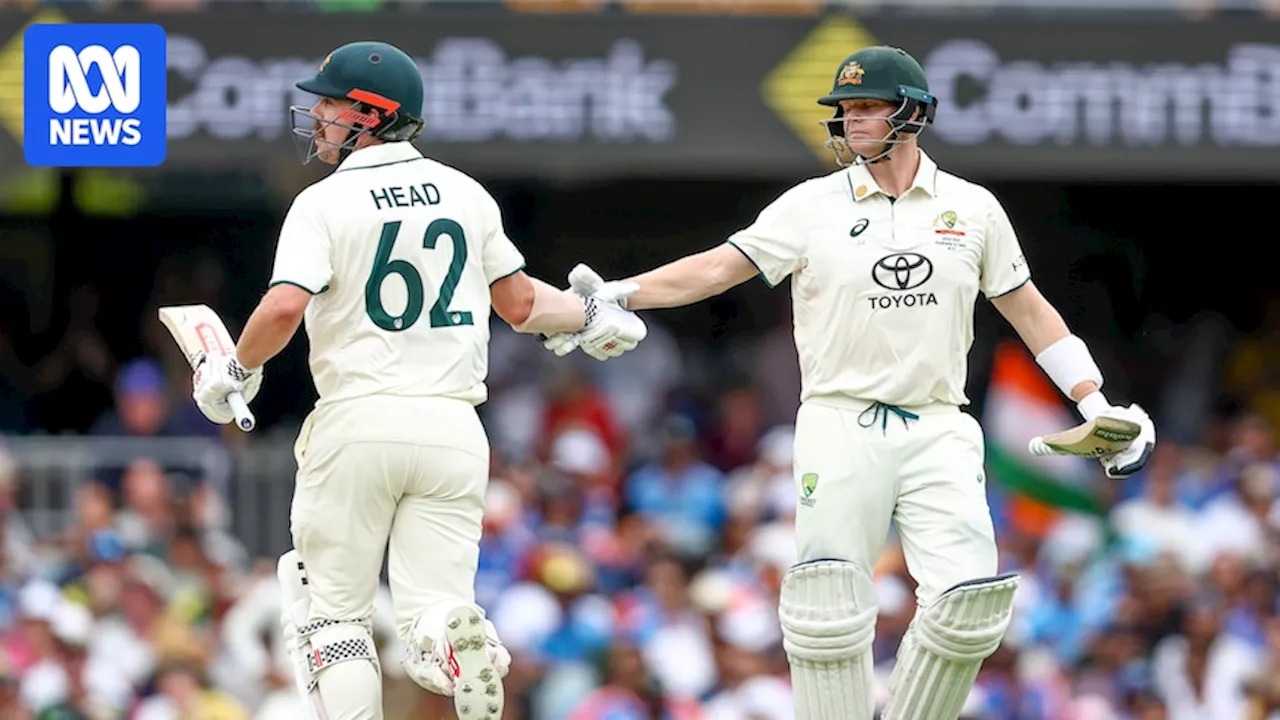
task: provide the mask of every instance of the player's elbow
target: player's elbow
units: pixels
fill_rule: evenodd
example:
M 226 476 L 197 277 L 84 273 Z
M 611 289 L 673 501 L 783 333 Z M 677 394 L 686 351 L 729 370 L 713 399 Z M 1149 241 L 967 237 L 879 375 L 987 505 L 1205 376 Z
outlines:
M 518 272 L 499 280 L 491 286 L 491 303 L 495 311 L 505 322 L 514 327 L 524 324 L 532 314 L 535 291 L 531 279 L 523 272 Z
M 301 322 L 312 296 L 310 292 L 297 286 L 286 284 L 280 284 L 272 287 L 264 298 L 262 304 L 262 308 L 270 319 L 281 325 L 294 326 Z
M 703 253 L 704 263 L 704 276 L 708 279 L 712 295 L 717 295 L 746 281 L 758 274 L 758 270 L 744 254 L 733 246 L 726 243 Z

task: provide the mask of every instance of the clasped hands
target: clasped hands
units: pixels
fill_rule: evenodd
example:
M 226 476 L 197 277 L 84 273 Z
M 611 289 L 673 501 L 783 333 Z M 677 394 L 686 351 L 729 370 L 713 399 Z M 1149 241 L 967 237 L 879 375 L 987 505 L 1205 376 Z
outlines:
M 635 283 L 607 282 L 596 272 L 584 264 L 579 264 L 569 273 L 570 291 L 583 298 L 586 323 L 582 329 L 571 333 L 558 333 L 542 338 L 544 347 L 562 357 L 579 348 L 586 354 L 601 362 L 635 349 L 647 334 L 647 327 L 635 313 L 626 309 L 627 299 L 640 289 Z

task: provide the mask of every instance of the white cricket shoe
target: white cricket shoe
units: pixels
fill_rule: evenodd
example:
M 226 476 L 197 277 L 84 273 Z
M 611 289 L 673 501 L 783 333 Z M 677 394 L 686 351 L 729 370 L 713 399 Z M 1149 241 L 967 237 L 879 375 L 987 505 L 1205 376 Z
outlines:
M 464 605 L 451 610 L 446 617 L 445 639 L 448 645 L 447 662 L 454 681 L 454 701 L 458 720 L 500 720 L 504 711 L 505 695 L 502 680 L 488 650 L 484 619 L 476 607 Z

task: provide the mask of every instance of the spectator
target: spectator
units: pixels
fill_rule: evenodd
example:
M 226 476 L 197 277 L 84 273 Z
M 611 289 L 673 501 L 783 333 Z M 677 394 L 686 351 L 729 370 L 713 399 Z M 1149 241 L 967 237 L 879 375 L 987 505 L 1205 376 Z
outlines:
M 581 428 L 594 432 L 604 444 L 609 453 L 610 480 L 615 479 L 621 467 L 627 448 L 627 442 L 606 397 L 585 374 L 569 369 L 555 378 L 541 424 L 541 457 L 548 458 L 554 441 L 566 428 Z
M 1127 535 L 1147 535 L 1160 551 L 1171 553 L 1189 570 L 1195 561 L 1195 517 L 1191 510 L 1180 504 L 1176 485 L 1180 468 L 1180 449 L 1174 444 L 1167 443 L 1159 445 L 1143 478 L 1143 495 L 1123 502 L 1114 508 L 1112 515 L 1117 532 Z
M 657 526 L 676 552 L 689 557 L 710 552 L 726 518 L 723 494 L 724 477 L 718 470 L 698 459 L 696 430 L 690 420 L 681 416 L 670 416 L 664 424 L 662 454 L 660 459 L 639 469 L 627 480 L 626 503 L 647 520 Z
M 1242 468 L 1231 489 L 1208 504 L 1201 514 L 1195 532 L 1198 541 L 1194 544 L 1193 567 L 1196 572 L 1207 571 L 1218 555 L 1228 553 L 1259 560 L 1265 557 L 1267 536 L 1272 527 L 1271 523 L 1277 490 L 1280 486 L 1280 476 L 1272 464 L 1255 463 Z
M 1262 665 L 1264 656 L 1236 638 L 1221 633 L 1224 608 L 1221 598 L 1208 593 L 1195 596 L 1185 618 L 1181 633 L 1165 639 L 1155 649 L 1153 660 L 1154 686 L 1167 706 L 1170 720 L 1217 720 L 1223 718 L 1245 717 L 1248 699 L 1244 692 L 1246 680 Z
M 716 422 L 704 444 L 704 454 L 708 462 L 723 472 L 728 473 L 755 462 L 759 443 L 763 432 L 763 412 L 754 387 L 734 387 L 719 397 L 719 409 Z
M 194 436 L 217 437 L 220 431 L 219 427 L 202 417 L 192 403 L 184 403 L 175 408 L 170 403 L 167 393 L 167 382 L 159 364 L 148 358 L 139 358 L 126 363 L 117 375 L 115 385 L 115 407 L 101 416 L 91 429 L 93 435 L 116 437 L 181 437 Z

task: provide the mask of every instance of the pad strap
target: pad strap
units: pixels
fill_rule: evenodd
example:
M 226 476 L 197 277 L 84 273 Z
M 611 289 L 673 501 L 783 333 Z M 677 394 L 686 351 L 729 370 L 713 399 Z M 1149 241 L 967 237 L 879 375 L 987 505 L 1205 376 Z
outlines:
M 380 662 L 372 638 L 372 624 L 369 618 L 352 621 L 319 620 L 308 624 L 298 634 L 309 646 L 306 656 L 307 668 L 313 679 L 323 669 L 331 665 L 352 660 L 368 660 L 380 669 Z

